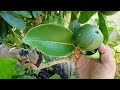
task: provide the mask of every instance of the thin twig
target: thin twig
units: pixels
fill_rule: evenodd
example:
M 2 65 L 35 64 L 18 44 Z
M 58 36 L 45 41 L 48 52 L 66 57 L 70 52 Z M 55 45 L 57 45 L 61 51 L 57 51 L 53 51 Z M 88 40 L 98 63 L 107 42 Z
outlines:
M 63 59 L 58 59 L 54 61 L 49 62 L 44 64 L 40 64 L 40 66 L 38 67 L 35 65 L 31 63 L 24 64 L 26 65 L 24 66 L 29 66 L 33 68 L 31 69 L 40 70 L 51 66 L 62 63 L 66 62 L 71 58 L 65 58 Z
M 63 58 L 65 59 L 60 59 L 53 61 L 50 62 L 45 64 L 40 64 L 40 66 L 38 68 L 39 70 L 42 69 L 52 66 L 58 64 L 66 62 L 70 59 L 68 58 Z

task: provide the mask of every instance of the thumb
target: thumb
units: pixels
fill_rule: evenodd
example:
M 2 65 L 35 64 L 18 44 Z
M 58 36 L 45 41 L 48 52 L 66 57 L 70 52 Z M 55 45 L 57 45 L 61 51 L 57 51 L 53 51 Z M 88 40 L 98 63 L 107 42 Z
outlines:
M 98 48 L 98 49 L 101 55 L 101 62 L 107 64 L 105 63 L 109 63 L 113 62 L 113 55 L 112 50 L 103 44 Z

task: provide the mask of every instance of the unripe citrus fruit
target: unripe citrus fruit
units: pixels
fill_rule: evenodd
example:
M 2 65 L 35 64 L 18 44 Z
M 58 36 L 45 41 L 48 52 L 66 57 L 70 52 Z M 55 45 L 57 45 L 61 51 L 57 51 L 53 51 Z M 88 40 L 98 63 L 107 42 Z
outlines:
M 85 25 L 84 25 L 80 28 L 75 36 L 75 45 L 83 50 L 88 51 L 96 49 L 103 43 L 103 35 L 99 28 L 98 27 L 94 25 L 87 24 Z

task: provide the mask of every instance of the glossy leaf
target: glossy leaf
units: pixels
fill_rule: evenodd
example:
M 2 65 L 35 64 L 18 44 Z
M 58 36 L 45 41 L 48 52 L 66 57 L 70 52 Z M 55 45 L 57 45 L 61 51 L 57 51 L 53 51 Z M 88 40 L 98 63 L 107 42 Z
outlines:
M 43 11 L 32 11 L 33 16 L 36 18 L 40 16 L 42 12 Z
M 17 60 L 16 60 L 12 58 L 0 58 L 0 79 L 10 79 L 14 73 L 16 64 L 17 64 Z
M 36 48 L 42 52 L 48 55 L 55 56 L 66 56 L 70 54 L 75 48 L 73 44 L 74 44 L 73 37 L 73 33 L 71 32 L 72 31 L 60 25 L 56 24 L 42 24 L 30 29 L 30 30 L 22 40 L 23 40 L 23 42 L 27 44 L 32 46 L 32 47 Z
M 107 44 L 109 36 L 108 33 L 106 22 L 104 16 L 99 12 L 98 11 L 99 23 L 99 28 L 103 34 L 104 38 L 104 42 L 103 40 L 104 44 Z
M 23 20 L 17 16 L 9 12 L 1 12 L 0 14 L 3 19 L 9 24 L 14 27 L 18 29 L 24 29 L 26 26 Z
M 61 77 L 57 74 L 55 74 L 48 79 L 61 79 Z
M 32 18 L 32 17 L 28 11 L 13 11 L 14 13 L 25 17 L 28 18 Z
M 81 11 L 80 14 L 79 20 L 78 21 L 82 24 L 88 21 L 96 12 L 97 11 Z

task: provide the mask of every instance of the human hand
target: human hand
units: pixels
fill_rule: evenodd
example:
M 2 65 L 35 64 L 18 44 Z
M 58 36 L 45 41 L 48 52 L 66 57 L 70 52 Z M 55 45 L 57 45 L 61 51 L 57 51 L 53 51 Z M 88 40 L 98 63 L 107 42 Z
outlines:
M 114 79 L 116 68 L 116 64 L 113 60 L 113 55 L 112 50 L 103 44 L 98 48 L 98 49 L 101 55 L 101 57 L 100 61 L 98 61 L 94 59 L 88 57 L 84 55 L 81 55 L 79 54 L 80 52 L 79 48 L 76 52 L 77 58 L 75 55 L 73 58 L 74 62 L 75 60 L 76 69 L 78 74 L 78 78 L 81 79 Z

